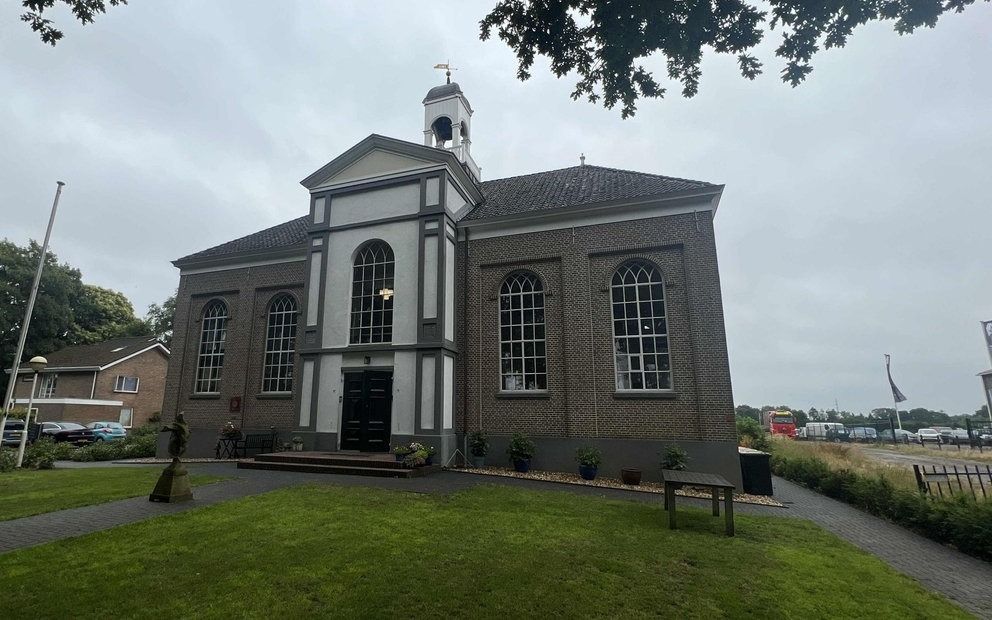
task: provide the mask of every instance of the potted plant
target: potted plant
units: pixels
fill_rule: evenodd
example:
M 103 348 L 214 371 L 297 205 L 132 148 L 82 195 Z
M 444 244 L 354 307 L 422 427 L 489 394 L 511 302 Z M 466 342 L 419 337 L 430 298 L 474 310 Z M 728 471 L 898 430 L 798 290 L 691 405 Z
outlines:
M 222 438 L 227 439 L 241 439 L 241 432 L 231 419 L 229 421 L 224 424 L 219 433 Z
M 535 444 L 525 435 L 521 433 L 514 433 L 508 446 L 506 451 L 509 458 L 513 463 L 515 471 L 522 473 L 526 473 L 529 469 L 530 465 L 530 461 L 535 452 Z
M 425 458 L 425 465 L 433 465 L 433 458 L 436 453 L 435 446 L 425 445 L 421 449 L 426 452 L 427 456 Z
M 422 449 L 414 450 L 408 453 L 402 460 L 404 466 L 408 468 L 414 468 L 423 466 L 427 464 L 426 462 L 429 455 L 426 449 Z M 414 445 L 420 445 L 418 444 L 411 444 L 411 448 Z
M 413 452 L 413 450 L 410 446 L 404 445 L 398 445 L 393 448 L 393 453 L 395 458 L 397 462 L 403 462 L 407 456 Z
M 589 446 L 585 446 L 577 449 L 575 457 L 579 465 L 579 474 L 585 480 L 594 480 L 598 471 L 598 467 L 602 461 L 601 451 L 594 447 Z
M 474 467 L 479 468 L 484 467 L 485 463 L 485 457 L 489 448 L 489 444 L 487 436 L 483 431 L 475 431 L 470 434 L 468 438 L 469 450 L 471 454 Z
M 661 469 L 676 470 L 685 470 L 689 459 L 686 451 L 677 445 L 670 445 L 665 451 L 661 465 Z
M 621 468 L 621 479 L 624 484 L 636 486 L 641 482 L 642 472 L 639 468 Z
M 294 436 L 292 439 L 292 447 L 293 451 L 303 451 L 304 446 L 304 442 L 302 436 Z

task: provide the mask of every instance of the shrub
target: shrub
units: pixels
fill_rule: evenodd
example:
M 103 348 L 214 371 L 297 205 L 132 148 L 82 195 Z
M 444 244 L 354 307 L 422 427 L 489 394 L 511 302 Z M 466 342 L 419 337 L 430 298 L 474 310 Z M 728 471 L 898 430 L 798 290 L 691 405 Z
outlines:
M 6 473 L 14 470 L 16 465 L 16 451 L 1 447 L 0 448 L 0 473 Z
M 52 469 L 56 460 L 60 449 L 51 437 L 41 437 L 26 448 L 23 461 L 23 467 L 32 467 L 38 469 Z
M 770 447 L 767 435 L 762 427 L 757 421 L 751 417 L 736 417 L 736 425 L 739 445 L 763 451 L 767 451 Z
M 595 447 L 585 446 L 577 449 L 575 457 L 580 466 L 598 468 L 602 461 L 601 451 Z
M 486 456 L 489 448 L 489 444 L 487 436 L 483 431 L 475 431 L 469 434 L 468 441 L 469 449 L 473 456 L 480 457 Z
M 425 465 L 429 454 L 426 449 L 419 449 L 411 452 L 404 458 L 403 462 L 404 466 L 411 468 L 419 467 Z
M 533 458 L 536 448 L 534 443 L 527 435 L 520 433 L 514 433 L 508 446 L 506 452 L 511 461 L 526 460 Z
M 678 470 L 685 470 L 687 466 L 688 458 L 686 451 L 677 445 L 670 445 L 665 451 L 661 464 L 661 469 Z
M 415 451 L 407 445 L 398 445 L 393 448 L 393 454 L 400 456 L 405 456 L 410 454 Z
M 71 459 L 80 462 L 117 460 L 151 457 L 155 455 L 157 435 L 146 432 L 136 432 L 123 439 L 111 441 L 101 441 L 72 451 Z
M 815 455 L 797 456 L 789 449 L 774 449 L 771 460 L 772 470 L 775 474 L 913 530 L 936 541 L 952 545 L 964 552 L 985 560 L 992 560 L 992 500 L 977 499 L 965 493 L 950 497 L 929 497 L 912 488 L 896 485 L 882 473 L 864 473 L 845 467 L 832 468 L 823 458 Z

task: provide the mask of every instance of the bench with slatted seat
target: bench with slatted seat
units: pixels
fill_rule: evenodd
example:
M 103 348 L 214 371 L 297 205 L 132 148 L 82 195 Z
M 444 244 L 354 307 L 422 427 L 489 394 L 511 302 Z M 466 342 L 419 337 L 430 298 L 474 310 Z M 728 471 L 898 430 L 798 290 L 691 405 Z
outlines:
M 733 513 L 733 497 L 734 485 L 721 476 L 705 473 L 662 469 L 662 476 L 664 483 L 664 508 L 668 512 L 670 529 L 676 529 L 676 490 L 687 486 L 707 488 L 712 492 L 712 516 L 720 516 L 719 494 L 722 490 L 725 509 L 726 531 L 727 536 L 734 536 L 735 532 Z

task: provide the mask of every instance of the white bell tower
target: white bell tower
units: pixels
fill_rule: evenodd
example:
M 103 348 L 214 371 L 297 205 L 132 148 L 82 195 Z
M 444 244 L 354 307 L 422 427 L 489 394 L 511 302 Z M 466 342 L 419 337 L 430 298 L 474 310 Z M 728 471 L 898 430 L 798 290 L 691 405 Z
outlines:
M 446 84 L 430 89 L 423 101 L 425 108 L 424 145 L 451 151 L 477 181 L 481 179 L 481 170 L 471 157 L 471 118 L 473 111 L 467 99 L 462 92 L 458 84 L 450 82 L 451 68 L 445 64 L 435 67 L 446 69 Z

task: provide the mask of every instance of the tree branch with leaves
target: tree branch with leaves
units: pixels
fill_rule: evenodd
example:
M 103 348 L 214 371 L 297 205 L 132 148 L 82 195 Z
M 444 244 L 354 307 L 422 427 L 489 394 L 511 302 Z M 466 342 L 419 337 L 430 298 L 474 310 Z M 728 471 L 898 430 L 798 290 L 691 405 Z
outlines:
M 43 42 L 53 46 L 65 36 L 62 31 L 55 27 L 53 21 L 45 17 L 45 12 L 51 10 L 58 4 L 67 5 L 76 19 L 85 25 L 93 22 L 96 15 L 106 13 L 107 5 L 112 6 L 126 5 L 128 0 L 23 0 L 22 5 L 27 11 L 20 16 L 22 21 L 28 23 L 33 31 L 37 32 Z

